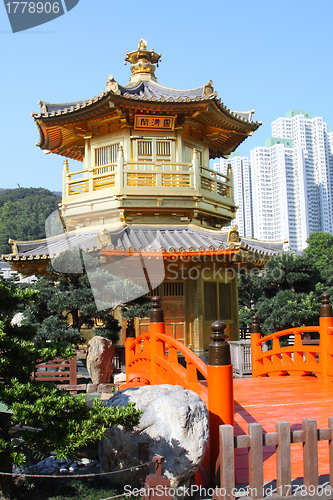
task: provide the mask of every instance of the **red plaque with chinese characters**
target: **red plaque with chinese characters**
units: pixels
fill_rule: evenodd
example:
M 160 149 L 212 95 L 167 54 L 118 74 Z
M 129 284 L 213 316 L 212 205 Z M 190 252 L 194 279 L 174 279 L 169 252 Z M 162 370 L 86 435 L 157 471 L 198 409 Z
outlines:
M 174 130 L 174 126 L 175 118 L 174 116 L 169 116 L 147 115 L 135 115 L 134 129 L 155 130 L 170 130 L 168 131 Z

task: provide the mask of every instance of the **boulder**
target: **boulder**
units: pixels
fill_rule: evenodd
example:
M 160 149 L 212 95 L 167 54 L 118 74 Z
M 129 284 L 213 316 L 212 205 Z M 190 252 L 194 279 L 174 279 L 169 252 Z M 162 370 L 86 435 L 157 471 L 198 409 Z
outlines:
M 100 336 L 94 336 L 89 342 L 86 362 L 89 375 L 93 384 L 109 383 L 112 373 L 113 373 L 112 360 L 115 354 L 115 350 L 112 342 L 109 340 Z
M 108 429 L 104 437 L 99 443 L 99 457 L 103 471 L 107 472 L 125 469 L 139 464 L 138 449 L 138 443 L 149 442 L 149 462 L 156 454 L 164 456 L 163 472 L 170 480 L 172 489 L 182 486 L 188 486 L 191 476 L 197 471 L 204 456 L 208 442 L 209 433 L 208 424 L 208 413 L 205 405 L 197 394 L 180 386 L 166 385 L 154 385 L 127 389 L 118 392 L 104 404 L 108 406 L 125 406 L 130 402 L 134 402 L 137 409 L 143 410 L 140 421 L 133 431 L 129 431 L 120 426 Z M 139 473 L 134 470 L 111 475 L 107 478 L 115 485 L 123 487 L 128 484 L 132 487 L 139 487 Z M 155 471 L 151 468 L 150 473 Z

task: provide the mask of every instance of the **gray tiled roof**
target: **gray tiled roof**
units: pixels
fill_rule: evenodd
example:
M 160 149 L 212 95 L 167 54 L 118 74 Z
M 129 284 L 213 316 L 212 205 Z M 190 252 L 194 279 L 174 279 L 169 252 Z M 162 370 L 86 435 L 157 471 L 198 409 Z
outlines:
M 41 110 L 39 113 L 31 113 L 36 118 L 45 118 L 70 113 L 81 110 L 101 100 L 110 94 L 115 94 L 127 98 L 154 101 L 185 102 L 207 100 L 217 97 L 216 91 L 210 94 L 205 94 L 206 85 L 194 89 L 182 90 L 169 88 L 152 81 L 143 81 L 138 83 L 130 83 L 123 86 L 117 84 L 117 91 L 112 91 L 100 92 L 99 96 L 89 99 L 72 102 L 62 103 L 48 103 L 40 100 Z M 249 111 L 233 111 L 226 108 L 219 98 L 217 102 L 221 109 L 225 111 L 235 118 L 247 122 L 251 122 L 252 118 L 253 110 Z
M 238 247 L 232 243 L 228 243 L 228 232 L 220 231 L 209 231 L 190 226 L 179 227 L 169 226 L 126 226 L 114 231 L 110 231 L 111 243 L 105 247 L 114 250 L 148 251 L 185 252 L 198 252 L 220 250 Z M 95 231 L 87 232 L 76 231 L 71 233 L 65 233 L 56 237 L 43 240 L 27 242 L 16 242 L 17 256 L 26 258 L 40 256 L 48 257 L 75 248 L 94 250 L 98 248 L 97 235 L 101 229 Z M 255 240 L 240 238 L 240 248 L 264 256 L 274 255 L 282 250 L 283 243 L 279 242 L 263 242 Z

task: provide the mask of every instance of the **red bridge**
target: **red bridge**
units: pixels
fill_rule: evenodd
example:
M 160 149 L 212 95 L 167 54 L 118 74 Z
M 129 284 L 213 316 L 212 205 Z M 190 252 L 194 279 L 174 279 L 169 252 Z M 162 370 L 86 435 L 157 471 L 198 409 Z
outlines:
M 210 438 L 209 450 L 202 465 L 201 473 L 196 475 L 196 482 L 216 481 L 216 472 L 220 469 L 220 486 L 248 482 L 256 487 L 257 494 L 251 498 L 262 498 L 264 494 L 260 490 L 263 481 L 282 480 L 304 477 L 305 488 L 318 488 L 318 475 L 330 474 L 333 481 L 333 418 L 328 424 L 328 418 L 333 415 L 333 316 L 328 294 L 323 294 L 319 326 L 298 327 L 274 333 L 261 338 L 258 322 L 254 317 L 251 338 L 252 366 L 252 378 L 233 380 L 228 344 L 224 334 L 225 325 L 219 321 L 213 323 L 208 365 L 204 364 L 195 354 L 181 343 L 165 334 L 162 310 L 159 305 L 159 298 L 153 298 L 150 332 L 135 338 L 133 324 L 129 324 L 126 341 L 126 372 L 127 382 L 121 389 L 132 386 L 166 383 L 180 385 L 197 393 L 205 403 L 209 412 Z M 234 442 L 228 444 L 222 433 L 227 431 L 228 424 L 234 427 Z M 228 452 L 236 444 L 235 472 L 232 472 L 233 458 L 226 468 Z M 309 490 L 302 498 L 315 500 L 316 496 Z M 307 333 L 321 340 L 304 340 Z M 288 490 L 281 490 L 282 498 L 288 498 Z M 178 353 L 184 355 L 185 363 L 180 363 Z M 226 490 L 225 498 L 232 498 L 231 493 Z M 287 473 L 284 466 L 290 463 Z M 281 460 L 281 449 L 285 450 Z M 333 494 L 324 498 L 333 498 Z

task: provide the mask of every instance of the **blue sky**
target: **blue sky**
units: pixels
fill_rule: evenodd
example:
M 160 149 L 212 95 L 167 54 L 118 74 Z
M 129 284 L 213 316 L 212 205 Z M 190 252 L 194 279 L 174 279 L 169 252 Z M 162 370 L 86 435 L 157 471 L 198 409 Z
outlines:
M 312 116 L 322 116 L 333 131 L 333 104 L 332 93 L 333 71 L 332 57 L 333 37 L 332 23 L 333 13 L 333 0 L 281 0 L 277 2 L 258 0 L 211 0 L 207 2 L 196 0 L 157 0 L 151 2 L 100 0 L 80 0 L 77 6 L 63 16 L 39 27 L 13 34 L 4 7 L 0 6 L 0 30 L 1 76 L 0 82 L 1 110 L 0 134 L 1 188 L 30 187 L 41 187 L 61 191 L 62 156 L 44 154 L 35 144 L 40 137 L 30 113 L 39 110 L 38 101 L 67 102 L 93 97 L 104 90 L 109 73 L 121 84 L 128 83 L 131 67 L 123 65 L 126 51 L 135 50 L 140 38 L 146 38 L 149 47 L 162 54 L 162 61 L 156 73 L 159 83 L 170 87 L 187 89 L 203 85 L 211 79 L 223 102 L 229 109 L 241 111 L 255 109 L 254 120 L 263 121 L 261 128 L 238 149 L 241 154 L 248 156 L 251 149 L 264 144 L 265 139 L 271 135 L 270 122 L 291 109 L 311 111 Z M 81 168 L 81 164 L 71 161 L 70 170 Z

